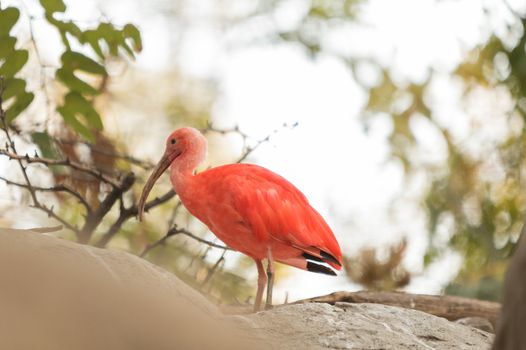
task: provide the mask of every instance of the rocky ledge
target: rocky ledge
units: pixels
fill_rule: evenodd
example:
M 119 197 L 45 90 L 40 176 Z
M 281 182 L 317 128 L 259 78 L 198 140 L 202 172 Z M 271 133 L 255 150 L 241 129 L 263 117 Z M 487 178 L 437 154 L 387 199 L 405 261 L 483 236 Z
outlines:
M 215 306 L 175 276 L 144 260 L 124 252 L 100 249 L 78 244 L 29 230 L 0 229 L 0 337 L 0 348 L 13 350 L 32 349 L 124 349 L 269 349 L 415 349 L 489 349 L 493 336 L 483 331 L 418 311 L 384 305 L 339 303 L 334 305 L 315 303 L 281 306 L 272 310 L 244 316 L 223 316 Z

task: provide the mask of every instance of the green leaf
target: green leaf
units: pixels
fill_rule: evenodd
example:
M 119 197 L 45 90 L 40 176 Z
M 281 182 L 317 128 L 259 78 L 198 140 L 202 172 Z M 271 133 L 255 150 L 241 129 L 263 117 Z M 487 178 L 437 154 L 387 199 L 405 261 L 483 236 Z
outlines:
M 69 50 L 71 46 L 69 40 L 69 39 L 66 34 L 67 34 L 63 27 L 64 22 L 61 21 L 54 18 L 52 13 L 50 12 L 46 12 L 45 15 L 46 20 L 52 25 L 56 27 L 59 32 L 62 41 L 67 50 Z
M 88 30 L 83 33 L 81 42 L 85 43 L 89 43 L 92 48 L 99 57 L 99 58 L 104 59 L 104 55 L 101 48 L 99 41 L 100 41 L 100 37 L 98 33 L 94 30 Z
M 8 123 L 12 122 L 18 115 L 26 109 L 33 100 L 34 98 L 34 94 L 32 93 L 27 92 L 25 93 L 16 97 L 16 101 L 6 112 L 6 119 Z
M 3 100 L 5 101 L 14 96 L 19 95 L 25 92 L 26 83 L 24 80 L 16 78 L 12 78 L 5 81 L 5 88 L 2 95 Z
M 111 56 L 118 56 L 118 50 L 119 46 L 124 40 L 122 33 L 115 29 L 113 25 L 109 23 L 102 23 L 98 26 L 97 31 L 101 37 L 105 40 L 110 52 Z
M 85 138 L 90 142 L 94 142 L 94 136 L 90 130 L 77 120 L 74 113 L 73 113 L 65 107 L 62 106 L 57 108 L 57 110 L 62 116 L 65 122 L 70 126 L 77 132 Z
M 78 26 L 73 22 L 71 21 L 67 21 L 69 22 L 61 22 L 60 28 L 69 33 L 78 39 L 80 39 L 82 36 L 82 32 Z
M 28 59 L 28 50 L 16 50 L 10 54 L 6 59 L 3 64 L 0 68 L 0 75 L 6 77 L 4 78 L 9 78 L 13 76 L 24 66 Z
M 69 109 L 78 113 L 82 114 L 89 125 L 99 130 L 103 128 L 102 122 L 99 114 L 94 108 L 91 103 L 86 100 L 83 96 L 75 92 L 71 92 L 66 95 L 65 100 L 65 105 Z
M 99 93 L 99 91 L 87 83 L 75 76 L 72 71 L 65 68 L 60 68 L 56 73 L 56 77 L 66 85 L 70 90 L 78 92 L 87 95 L 95 95 Z
M 126 51 L 131 58 L 135 58 L 135 56 L 134 52 L 126 42 L 127 41 L 123 41 L 120 46 Z
M 2 37 L 7 36 L 14 25 L 17 21 L 19 17 L 20 13 L 18 9 L 13 7 L 8 7 L 3 10 L 0 10 L 0 37 Z
M 53 142 L 50 136 L 45 132 L 34 132 L 31 136 L 33 142 L 37 145 L 41 152 L 41 155 L 46 158 L 57 158 L 57 153 L 53 145 Z
M 74 22 L 70 21 L 62 21 L 55 18 L 49 13 L 46 13 L 45 17 L 48 22 L 54 26 L 60 31 L 61 35 L 66 35 L 64 34 L 69 33 L 78 39 L 80 39 L 82 35 L 82 31 L 80 29 Z
M 92 59 L 80 53 L 68 50 L 64 52 L 61 58 L 64 67 L 66 67 L 72 70 L 80 69 L 80 70 L 94 74 L 102 75 L 106 75 L 106 71 L 104 67 Z
M 7 57 L 14 51 L 16 42 L 16 38 L 8 36 L 4 37 L 0 37 L 0 59 L 3 59 Z
M 98 113 L 88 101 L 81 95 L 75 92 L 71 92 L 66 95 L 63 106 L 58 107 L 57 110 L 63 117 L 65 122 L 73 128 L 77 132 L 91 142 L 95 140 L 90 128 L 102 129 L 102 122 Z M 81 122 L 77 117 L 81 115 L 86 123 Z
M 125 37 L 131 39 L 133 43 L 133 49 L 137 52 L 143 51 L 142 50 L 142 41 L 141 37 L 140 32 L 137 27 L 131 24 L 126 24 L 123 29 L 123 33 Z
M 104 58 L 104 54 L 100 45 L 101 40 L 106 43 L 110 55 L 114 56 L 118 56 L 121 48 L 126 51 L 129 56 L 134 57 L 134 53 L 142 50 L 142 42 L 139 30 L 133 24 L 128 24 L 121 30 L 116 29 L 111 23 L 100 23 L 96 30 L 88 30 L 83 33 L 81 42 L 90 44 L 90 45 L 100 58 Z
M 66 11 L 66 6 L 62 0 L 40 0 L 40 2 L 45 11 L 49 13 L 62 12 Z
M 111 23 L 103 22 L 105 23 L 100 23 L 96 30 L 99 34 L 102 37 L 109 40 L 114 41 L 118 41 L 118 32 L 115 28 Z
M 102 121 L 99 114 L 95 109 L 92 104 L 87 101 L 83 96 L 75 92 L 71 92 L 65 96 L 66 105 L 70 108 L 83 115 L 87 122 L 93 127 L 98 130 L 102 130 Z

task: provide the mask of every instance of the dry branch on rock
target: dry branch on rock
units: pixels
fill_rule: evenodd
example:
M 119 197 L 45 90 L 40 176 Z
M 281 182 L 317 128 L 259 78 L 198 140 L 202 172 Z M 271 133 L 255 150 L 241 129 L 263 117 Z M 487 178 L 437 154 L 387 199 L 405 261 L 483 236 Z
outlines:
M 467 317 L 478 317 L 486 319 L 495 327 L 501 307 L 499 303 L 453 296 L 448 296 L 415 294 L 411 294 L 400 292 L 369 292 L 365 291 L 357 292 L 344 292 L 342 291 L 323 296 L 298 301 L 295 303 L 323 303 L 334 304 L 339 302 L 356 303 L 370 303 L 387 305 L 400 307 L 422 311 L 436 316 L 443 317 L 449 320 L 456 320 Z

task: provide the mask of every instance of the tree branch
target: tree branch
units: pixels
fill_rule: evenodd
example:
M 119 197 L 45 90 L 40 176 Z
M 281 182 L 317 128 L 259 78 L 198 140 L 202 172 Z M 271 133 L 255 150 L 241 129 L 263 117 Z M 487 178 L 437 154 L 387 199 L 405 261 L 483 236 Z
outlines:
M 71 224 L 67 221 L 58 215 L 53 211 L 53 207 L 48 208 L 48 207 L 40 203 L 36 204 L 38 205 L 32 205 L 31 207 L 38 209 L 44 212 L 50 217 L 58 221 L 68 229 L 75 233 L 76 237 L 78 237 L 80 232 L 79 228 L 76 226 Z
M 84 206 L 88 214 L 92 211 L 91 207 L 84 197 L 78 192 L 68 186 L 63 184 L 53 186 L 49 187 L 44 187 L 32 186 L 32 190 L 43 192 L 65 192 L 70 194 L 78 199 L 80 203 Z M 15 182 L 1 176 L 0 175 L 0 180 L 4 181 L 6 184 L 24 188 L 29 190 L 29 185 Z
M 237 125 L 235 127 L 228 129 L 223 129 L 215 128 L 210 121 L 205 128 L 201 130 L 203 133 L 210 132 L 215 132 L 224 135 L 232 133 L 237 133 L 242 137 L 243 141 L 243 150 L 242 154 L 236 161 L 236 163 L 241 163 L 252 153 L 264 143 L 269 141 L 270 137 L 280 131 L 280 128 L 275 129 L 269 134 L 265 137 L 256 141 L 254 145 L 250 146 L 249 143 L 250 136 L 242 131 L 240 129 Z M 297 127 L 300 123 L 296 122 L 291 124 L 284 123 L 281 128 L 293 129 Z
M 148 252 L 157 247 L 164 244 L 168 238 L 175 235 L 182 234 L 187 236 L 197 241 L 208 245 L 208 246 L 220 249 L 233 251 L 233 249 L 229 247 L 217 244 L 213 242 L 209 241 L 197 236 L 191 232 L 183 228 L 178 228 L 177 226 L 173 226 L 162 238 L 155 242 L 147 246 L 139 256 L 144 257 Z
M 35 189 L 32 185 L 21 158 L 16 158 L 20 168 L 26 184 L 25 185 L 31 196 L 33 203 L 33 207 L 41 210 L 47 213 L 48 217 L 51 217 L 63 224 L 66 227 L 74 232 L 78 236 L 79 232 L 78 228 L 64 220 L 54 212 L 52 207 L 50 208 L 40 203 L 37 197 Z M 16 146 L 9 133 L 9 127 L 6 120 L 6 114 L 3 108 L 3 94 L 5 86 L 4 78 L 0 76 L 0 119 L 2 124 L 1 127 L 6 136 L 7 140 L 6 150 L 0 150 L 1 153 L 5 152 L 9 153 L 9 147 L 14 153 L 11 154 L 17 155 Z
M 205 278 L 202 282 L 200 286 L 201 291 L 211 279 L 222 263 L 223 265 L 225 261 L 224 257 L 227 250 L 224 250 L 220 257 L 214 264 L 212 267 L 208 268 L 207 274 Z
M 105 247 L 107 244 L 119 230 L 126 221 L 132 217 L 136 216 L 138 213 L 138 209 L 135 204 L 128 208 L 121 207 L 121 210 L 119 216 L 112 226 L 107 230 L 95 245 L 98 247 Z M 160 197 L 158 197 L 146 203 L 145 207 L 145 211 L 146 211 L 166 202 L 172 198 L 176 195 L 174 191 L 170 189 L 167 193 Z
M 84 173 L 88 174 L 105 183 L 109 184 L 115 188 L 119 188 L 121 185 L 117 180 L 104 174 L 103 173 L 88 166 L 83 165 L 72 161 L 67 158 L 65 159 L 51 159 L 37 156 L 31 157 L 28 155 L 20 155 L 16 153 L 16 149 L 11 152 L 4 149 L 0 149 L 0 154 L 7 156 L 11 159 L 17 160 L 20 163 L 25 160 L 28 163 L 38 163 L 43 164 L 47 166 L 66 166 Z
M 371 292 L 367 291 L 353 292 L 346 292 L 342 291 L 323 296 L 297 301 L 293 303 L 306 303 L 313 302 L 334 304 L 337 302 L 360 303 L 373 303 L 400 307 L 412 309 L 421 311 L 451 320 L 455 320 L 467 317 L 480 317 L 488 320 L 495 327 L 501 307 L 499 303 L 453 296 L 449 296 L 414 294 L 399 292 Z
M 80 140 L 74 140 L 58 139 L 57 142 L 70 145 L 82 144 L 90 148 L 92 152 L 117 159 L 121 159 L 138 166 L 146 170 L 153 169 L 154 165 L 150 163 L 136 158 L 125 154 L 121 154 L 113 152 L 110 152 L 104 149 L 102 149 L 88 142 Z
M 127 191 L 131 188 L 135 181 L 135 177 L 133 173 L 128 173 L 124 178 L 120 186 L 114 187 L 113 189 L 100 204 L 97 210 L 87 215 L 85 223 L 80 233 L 79 240 L 80 243 L 88 243 L 94 231 L 101 222 L 106 215 L 111 209 L 116 201 Z

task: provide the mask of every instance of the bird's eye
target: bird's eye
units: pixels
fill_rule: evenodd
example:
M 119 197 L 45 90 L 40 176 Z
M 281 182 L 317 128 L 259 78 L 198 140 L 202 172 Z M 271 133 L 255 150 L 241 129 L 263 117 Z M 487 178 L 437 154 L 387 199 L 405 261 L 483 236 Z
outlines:
M 177 140 L 174 138 L 172 139 L 171 140 L 171 144 L 176 144 Z

